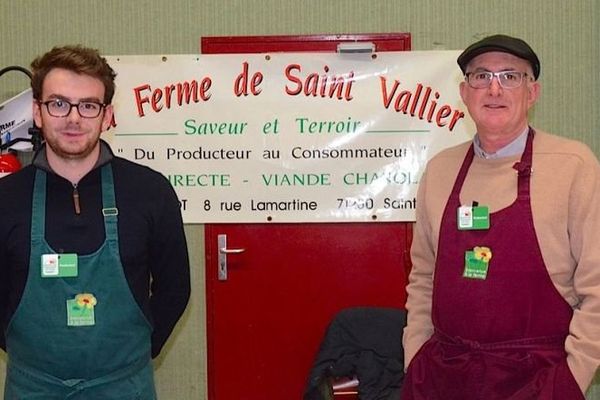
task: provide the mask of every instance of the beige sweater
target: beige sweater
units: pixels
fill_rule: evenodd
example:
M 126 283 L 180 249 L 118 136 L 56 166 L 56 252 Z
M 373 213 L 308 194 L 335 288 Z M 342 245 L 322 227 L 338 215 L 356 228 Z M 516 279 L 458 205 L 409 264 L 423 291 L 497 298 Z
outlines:
M 533 170 L 531 180 L 531 198 L 534 222 L 543 257 L 552 281 L 559 292 L 575 310 L 565 347 L 568 354 L 568 365 L 584 394 L 600 364 L 600 166 L 594 154 L 582 143 L 537 131 L 533 144 Z M 416 352 L 432 334 L 431 303 L 434 270 L 441 218 L 452 187 L 469 146 L 470 142 L 443 151 L 434 157 L 428 164 L 419 186 L 415 228 L 411 253 L 413 268 L 409 278 L 407 307 L 408 311 L 408 324 L 404 332 L 405 366 L 409 364 Z M 475 200 L 490 207 L 490 212 L 494 212 L 511 204 L 517 196 L 517 175 L 512 166 L 521 156 L 490 160 L 475 158 L 470 168 L 461 192 L 461 204 L 470 204 Z M 518 232 L 506 232 L 513 236 L 518 240 Z

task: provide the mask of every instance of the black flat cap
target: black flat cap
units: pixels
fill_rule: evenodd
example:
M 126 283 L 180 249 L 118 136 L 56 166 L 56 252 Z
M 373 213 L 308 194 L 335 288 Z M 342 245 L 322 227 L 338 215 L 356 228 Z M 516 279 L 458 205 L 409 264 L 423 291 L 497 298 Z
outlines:
M 479 55 L 489 52 L 495 51 L 508 53 L 528 61 L 532 66 L 534 77 L 537 80 L 540 74 L 541 67 L 540 62 L 537 56 L 530 46 L 523 40 L 505 35 L 498 34 L 498 35 L 489 36 L 479 41 L 472 44 L 464 50 L 462 54 L 458 57 L 457 62 L 464 75 L 467 66 L 472 59 Z

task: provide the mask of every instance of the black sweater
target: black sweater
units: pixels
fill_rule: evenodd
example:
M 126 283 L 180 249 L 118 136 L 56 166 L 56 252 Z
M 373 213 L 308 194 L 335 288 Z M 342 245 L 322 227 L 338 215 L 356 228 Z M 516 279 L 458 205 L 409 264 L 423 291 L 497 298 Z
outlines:
M 190 293 L 189 261 L 178 199 L 169 182 L 159 173 L 149 168 L 115 156 L 105 142 L 101 142 L 100 159 L 94 169 L 81 179 L 77 186 L 81 211 L 78 216 L 75 212 L 73 196 L 74 186 L 67 180 L 53 173 L 48 166 L 44 147 L 36 155 L 32 164 L 18 172 L 0 179 L 0 320 L 2 324 L 0 335 L 0 347 L 6 351 L 5 333 L 6 328 L 20 301 L 27 279 L 29 265 L 32 193 L 36 168 L 47 170 L 46 239 L 50 246 L 58 252 L 85 254 L 90 254 L 100 247 L 105 237 L 103 224 L 100 167 L 110 162 L 113 170 L 118 217 L 118 227 L 121 258 L 126 278 L 134 297 L 153 327 L 152 342 L 152 357 L 157 356 L 187 305 Z

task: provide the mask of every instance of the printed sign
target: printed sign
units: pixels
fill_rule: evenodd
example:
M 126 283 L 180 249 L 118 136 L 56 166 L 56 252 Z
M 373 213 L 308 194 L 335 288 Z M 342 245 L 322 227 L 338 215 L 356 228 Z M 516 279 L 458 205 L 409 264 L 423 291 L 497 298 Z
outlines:
M 470 139 L 474 129 L 458 94 L 462 76 L 456 64 L 457 51 L 368 53 L 364 54 L 296 53 L 213 55 L 116 56 L 106 57 L 117 73 L 117 92 L 114 100 L 115 126 L 104 135 L 118 155 L 152 167 L 165 175 L 179 195 L 185 223 L 208 223 L 413 221 L 418 184 L 427 160 L 442 149 Z

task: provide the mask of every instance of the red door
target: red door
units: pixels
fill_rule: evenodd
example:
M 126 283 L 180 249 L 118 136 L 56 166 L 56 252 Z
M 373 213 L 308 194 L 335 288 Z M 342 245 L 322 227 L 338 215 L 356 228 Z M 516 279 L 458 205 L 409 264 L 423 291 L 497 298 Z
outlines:
M 276 400 L 301 399 L 305 384 L 327 324 L 335 313 L 345 307 L 364 305 L 404 307 L 406 297 L 405 288 L 410 263 L 408 254 L 412 233 L 411 223 L 352 223 L 316 224 L 209 224 L 205 226 L 208 365 L 208 391 L 210 400 Z M 202 53 L 283 51 L 287 49 L 311 51 L 336 49 L 336 41 L 385 39 L 377 50 L 409 50 L 411 37 L 403 33 L 393 42 L 394 35 L 284 37 L 238 38 L 202 38 Z M 225 271 L 222 253 L 219 259 L 219 236 L 226 237 L 227 258 Z

